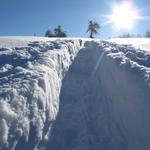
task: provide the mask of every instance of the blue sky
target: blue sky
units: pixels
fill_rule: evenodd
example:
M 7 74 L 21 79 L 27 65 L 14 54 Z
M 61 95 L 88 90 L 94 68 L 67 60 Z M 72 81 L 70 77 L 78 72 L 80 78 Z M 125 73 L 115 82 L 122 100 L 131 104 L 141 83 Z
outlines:
M 113 4 L 122 0 L 64 0 L 0 0 L 0 36 L 17 35 L 21 36 L 32 35 L 35 33 L 39 36 L 43 36 L 45 32 L 48 28 L 52 29 L 60 24 L 68 34 L 69 36 L 74 37 L 87 37 L 86 31 L 88 20 L 94 19 L 103 24 L 108 20 L 100 15 L 107 14 L 111 14 Z M 102 38 L 106 38 L 116 36 L 122 32 L 112 28 L 112 24 L 108 24 L 101 27 L 100 34 L 96 37 Z M 150 15 L 149 13 L 150 7 L 150 0 L 131 0 L 139 9 L 142 9 L 141 15 L 146 16 Z M 141 20 L 143 21 L 139 21 L 131 32 L 137 34 L 144 34 L 144 32 L 150 29 L 150 21 L 146 20 Z

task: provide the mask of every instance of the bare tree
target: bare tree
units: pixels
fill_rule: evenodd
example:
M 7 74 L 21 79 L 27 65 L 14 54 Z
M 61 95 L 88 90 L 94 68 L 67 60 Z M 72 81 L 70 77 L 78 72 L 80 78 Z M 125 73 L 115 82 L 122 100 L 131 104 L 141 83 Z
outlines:
M 90 38 L 94 38 L 93 35 L 94 34 L 98 34 L 98 30 L 100 29 L 100 26 L 98 22 L 90 20 L 89 23 L 88 27 L 87 32 L 90 32 Z

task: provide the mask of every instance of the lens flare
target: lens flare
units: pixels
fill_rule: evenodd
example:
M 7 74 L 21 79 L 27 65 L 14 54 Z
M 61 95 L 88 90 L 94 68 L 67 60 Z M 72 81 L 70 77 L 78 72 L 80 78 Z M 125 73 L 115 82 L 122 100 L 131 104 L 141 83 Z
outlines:
M 138 12 L 129 2 L 125 2 L 119 5 L 116 5 L 114 6 L 112 15 L 110 15 L 110 19 L 113 24 L 119 29 L 132 29 L 134 25 L 139 17 Z
M 140 14 L 143 10 L 142 8 L 141 10 L 136 8 L 134 4 L 130 1 L 123 1 L 118 3 L 117 3 L 113 5 L 112 9 L 112 13 L 110 14 L 105 14 L 100 16 L 102 16 L 106 18 L 107 18 L 106 22 L 104 22 L 103 21 L 102 26 L 104 26 L 108 24 L 112 24 L 116 27 L 115 28 L 120 30 L 122 29 L 129 30 L 133 29 L 138 21 L 143 20 L 150 20 L 150 17 L 148 16 L 141 16 Z

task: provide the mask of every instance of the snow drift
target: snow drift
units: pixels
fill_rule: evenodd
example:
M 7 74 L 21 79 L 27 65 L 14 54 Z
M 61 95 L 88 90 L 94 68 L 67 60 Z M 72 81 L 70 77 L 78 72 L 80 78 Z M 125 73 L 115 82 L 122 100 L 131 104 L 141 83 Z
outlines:
M 142 150 L 140 149 L 149 150 L 150 148 L 150 93 L 150 53 L 137 49 L 129 45 L 120 45 L 104 41 L 90 41 L 75 39 L 54 39 L 50 41 L 39 40 L 27 42 L 24 46 L 4 48 L 0 48 L 0 149 L 29 150 L 84 150 Z

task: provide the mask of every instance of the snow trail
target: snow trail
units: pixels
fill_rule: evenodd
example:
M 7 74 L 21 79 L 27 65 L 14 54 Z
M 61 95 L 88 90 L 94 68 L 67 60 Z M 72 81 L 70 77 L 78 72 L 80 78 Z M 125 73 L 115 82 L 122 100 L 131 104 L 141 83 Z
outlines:
M 143 148 L 146 150 L 150 149 L 150 143 L 148 140 L 150 137 L 149 133 L 150 129 L 150 121 L 148 117 L 150 113 L 149 102 L 150 97 L 149 88 L 144 82 L 143 78 L 140 78 L 138 72 L 135 71 L 139 68 L 131 68 L 126 66 L 127 62 L 121 65 L 123 60 L 120 59 L 126 59 L 129 61 L 126 57 L 118 59 L 115 58 L 121 56 L 119 55 L 114 56 L 114 49 L 119 52 L 122 51 L 122 47 L 114 47 L 109 43 L 102 42 L 94 46 L 97 43 L 92 43 L 92 45 L 81 49 L 66 75 L 65 79 L 63 80 L 60 97 L 60 109 L 52 129 L 51 139 L 48 147 L 54 150 L 60 149 L 83 150 L 100 150 L 98 149 L 107 150 L 140 150 Z M 111 46 L 111 49 L 107 50 L 107 46 Z M 145 125 L 143 128 L 143 122 Z

